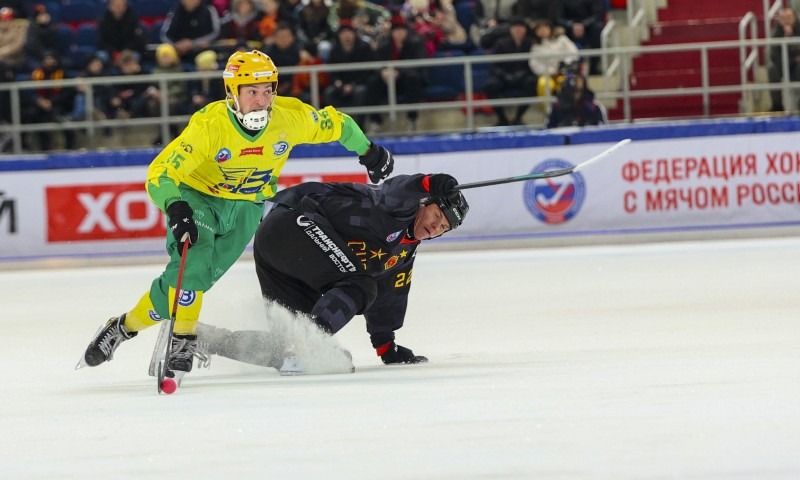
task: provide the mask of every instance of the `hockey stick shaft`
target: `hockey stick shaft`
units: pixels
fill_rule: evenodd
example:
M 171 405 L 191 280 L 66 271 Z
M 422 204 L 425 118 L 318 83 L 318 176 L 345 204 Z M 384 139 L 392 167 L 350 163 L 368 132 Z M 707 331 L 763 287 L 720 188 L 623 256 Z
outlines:
M 631 139 L 625 139 L 584 162 L 572 167 L 565 168 L 510 177 L 462 184 L 456 186 L 454 190 L 461 190 L 515 182 L 528 180 L 548 178 L 556 177 L 566 175 L 584 169 L 589 165 L 598 161 L 608 156 L 620 148 L 630 143 Z
M 164 321 L 161 325 L 152 356 L 149 371 L 150 376 L 159 376 L 164 373 L 160 371 L 162 364 L 166 364 L 169 346 L 173 331 L 180 299 L 187 254 L 189 246 L 188 233 L 183 238 L 183 245 L 181 253 L 181 258 L 175 288 L 175 294 L 170 312 L 170 318 Z M 159 377 L 159 391 L 161 380 Z

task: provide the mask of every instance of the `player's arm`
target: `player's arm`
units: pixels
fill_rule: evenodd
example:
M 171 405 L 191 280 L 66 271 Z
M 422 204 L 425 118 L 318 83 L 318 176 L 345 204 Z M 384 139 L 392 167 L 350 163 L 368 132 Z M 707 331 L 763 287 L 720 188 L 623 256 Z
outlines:
M 385 364 L 412 363 L 419 363 L 428 362 L 426 357 L 414 355 L 411 350 L 395 343 L 395 331 L 403 326 L 413 270 L 413 259 L 399 269 L 387 272 L 378 279 L 378 296 L 368 310 L 364 313 L 371 342 L 377 353 Z
M 160 152 L 149 166 L 146 184 L 146 190 L 153 203 L 165 212 L 170 204 L 181 199 L 179 187 L 182 178 L 186 177 L 202 163 L 209 155 L 209 135 L 208 130 L 196 121 L 192 121 L 186 129 Z
M 310 111 L 306 121 L 310 121 L 308 126 L 312 135 L 309 143 L 320 143 L 334 141 L 338 141 L 343 147 L 359 156 L 359 162 L 366 167 L 371 181 L 376 183 L 390 175 L 393 169 L 394 161 L 392 154 L 385 148 L 370 141 L 355 121 L 348 115 L 341 112 L 330 106 L 317 111 L 309 106 Z

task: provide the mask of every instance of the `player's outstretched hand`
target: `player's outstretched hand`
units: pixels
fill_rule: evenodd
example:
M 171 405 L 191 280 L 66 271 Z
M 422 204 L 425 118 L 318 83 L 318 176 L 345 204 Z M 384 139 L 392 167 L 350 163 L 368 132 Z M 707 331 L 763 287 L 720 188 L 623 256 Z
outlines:
M 359 162 L 366 167 L 371 183 L 377 183 L 390 175 L 393 169 L 394 162 L 393 155 L 385 148 L 379 145 L 372 143 L 366 153 L 359 157 Z
M 183 249 L 182 240 L 187 233 L 189 238 L 190 248 L 192 244 L 196 243 L 198 239 L 198 230 L 193 217 L 193 210 L 186 201 L 180 200 L 174 202 L 167 207 L 166 211 L 169 218 L 169 228 L 173 236 L 178 243 L 180 251 Z
M 425 356 L 417 356 L 408 348 L 398 345 L 394 342 L 389 343 L 377 349 L 384 364 L 410 364 L 425 363 L 429 361 Z
M 429 183 L 431 196 L 441 198 L 449 198 L 455 196 L 459 192 L 454 188 L 459 184 L 455 178 L 448 174 L 439 173 L 430 175 Z

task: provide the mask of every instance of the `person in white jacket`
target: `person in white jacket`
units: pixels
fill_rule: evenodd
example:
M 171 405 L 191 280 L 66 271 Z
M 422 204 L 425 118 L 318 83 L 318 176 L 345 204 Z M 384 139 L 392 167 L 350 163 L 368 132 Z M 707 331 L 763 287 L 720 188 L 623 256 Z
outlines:
M 534 24 L 534 42 L 531 48 L 531 53 L 529 64 L 531 71 L 538 77 L 537 88 L 537 96 L 554 95 L 561 64 L 573 64 L 579 61 L 580 57 L 577 46 L 569 39 L 561 27 L 554 27 L 549 20 L 540 20 Z

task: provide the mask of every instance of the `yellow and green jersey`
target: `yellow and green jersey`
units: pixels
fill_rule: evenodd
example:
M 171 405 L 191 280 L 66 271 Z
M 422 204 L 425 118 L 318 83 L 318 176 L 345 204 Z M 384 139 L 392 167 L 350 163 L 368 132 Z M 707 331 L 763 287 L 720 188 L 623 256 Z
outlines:
M 315 144 L 339 141 L 346 149 L 362 155 L 369 147 L 370 142 L 351 118 L 330 106 L 319 110 L 294 98 L 278 96 L 274 102 L 271 118 L 266 128 L 251 136 L 227 107 L 225 100 L 213 102 L 194 114 L 185 130 L 161 151 L 149 167 L 146 188 L 151 199 L 162 210 L 181 197 L 178 185 L 183 184 L 204 194 L 233 200 L 262 201 L 273 196 L 277 190 L 277 180 L 293 147 L 299 144 Z

